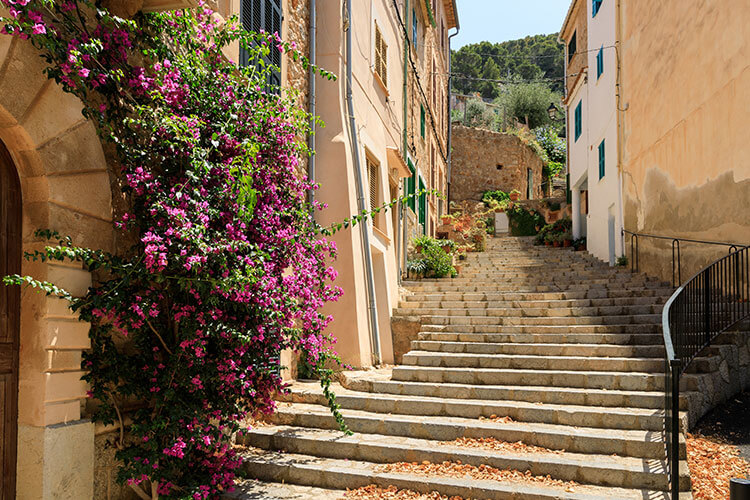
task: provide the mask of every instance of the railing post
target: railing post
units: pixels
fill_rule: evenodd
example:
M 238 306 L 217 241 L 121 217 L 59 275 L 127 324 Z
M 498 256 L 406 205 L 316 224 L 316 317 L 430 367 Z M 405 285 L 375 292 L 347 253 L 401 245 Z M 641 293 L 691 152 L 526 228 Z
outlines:
M 705 338 L 710 337 L 711 315 L 711 269 L 710 267 L 705 270 L 704 277 L 704 294 L 703 301 L 704 323 L 703 327 Z
M 672 385 L 671 410 L 671 454 L 670 475 L 672 498 L 674 500 L 679 500 L 679 496 L 680 486 L 679 482 L 680 474 L 680 435 L 679 412 L 679 394 L 680 372 L 681 363 L 679 358 L 670 362 Z

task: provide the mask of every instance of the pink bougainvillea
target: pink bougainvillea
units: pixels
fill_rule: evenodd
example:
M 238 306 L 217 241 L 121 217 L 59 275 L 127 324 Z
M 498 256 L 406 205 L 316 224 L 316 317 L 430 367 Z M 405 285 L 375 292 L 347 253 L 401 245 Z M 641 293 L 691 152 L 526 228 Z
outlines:
M 283 349 L 296 349 L 321 377 L 335 416 L 342 423 L 330 389 L 329 361 L 336 358 L 324 329 L 331 319 L 319 313 L 320 308 L 340 295 L 330 263 L 336 252 L 333 243 L 322 237 L 305 200 L 310 186 L 296 174 L 307 151 L 303 141 L 310 118 L 292 100 L 269 91 L 264 66 L 239 69 L 224 57 L 221 49 L 238 40 L 254 61 L 275 44 L 299 58 L 293 47 L 274 36 L 246 33 L 231 22 L 221 25 L 207 8 L 163 14 L 140 14 L 131 21 L 115 17 L 86 1 L 0 0 L 10 10 L 10 18 L 0 20 L 2 32 L 30 40 L 49 61 L 48 75 L 83 101 L 85 115 L 95 123 L 102 138 L 113 144 L 119 182 L 127 208 L 115 221 L 115 227 L 132 246 L 114 254 L 74 246 L 71 241 L 45 229 L 37 234 L 56 241 L 32 258 L 83 261 L 97 280 L 84 298 L 71 297 L 54 285 L 23 277 L 7 278 L 6 283 L 27 283 L 66 297 L 82 319 L 91 323 L 91 349 L 84 354 L 85 380 L 91 384 L 90 397 L 98 402 L 94 419 L 104 423 L 121 422 L 125 410 L 130 416 L 129 438 L 118 442 L 119 480 L 147 496 L 205 499 L 231 488 L 240 462 L 229 441 L 247 415 L 272 412 L 274 394 L 283 388 L 278 357 Z

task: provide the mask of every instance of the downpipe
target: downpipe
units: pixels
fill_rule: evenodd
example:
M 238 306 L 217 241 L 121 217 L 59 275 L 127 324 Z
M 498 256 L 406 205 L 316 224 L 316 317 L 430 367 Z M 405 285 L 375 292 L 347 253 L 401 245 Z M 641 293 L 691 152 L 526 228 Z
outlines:
M 311 153 L 308 164 L 308 181 L 311 186 L 315 184 L 316 176 L 316 155 L 315 151 L 316 143 L 316 138 L 315 134 L 316 130 L 316 72 L 314 68 L 316 64 L 316 34 L 317 30 L 316 9 L 316 0 L 310 0 L 309 43 L 309 61 L 310 65 L 308 74 L 309 88 L 309 112 L 311 116 L 310 130 L 308 138 L 308 146 Z M 311 187 L 308 191 L 307 200 L 311 207 L 311 214 L 314 219 L 315 210 L 312 205 L 315 199 L 315 190 Z
M 452 127 L 451 106 L 452 84 L 453 75 L 452 74 L 452 62 L 451 39 L 460 32 L 460 24 L 457 18 L 456 21 L 456 31 L 448 37 L 448 71 L 449 75 L 448 82 L 447 102 L 448 126 L 447 148 L 448 152 L 447 179 L 447 199 L 448 207 L 446 213 L 450 213 L 450 204 L 452 161 Z M 454 9 L 457 11 L 454 1 Z
M 367 210 L 365 199 L 360 156 L 356 124 L 354 113 L 352 86 L 352 29 L 351 0 L 346 0 L 346 17 L 347 21 L 346 38 L 346 97 L 352 146 L 357 195 L 357 202 L 359 214 Z M 372 362 L 375 366 L 380 363 L 381 353 L 375 291 L 374 286 L 374 276 L 368 223 L 364 221 L 359 224 L 362 235 L 366 279 L 372 355 Z

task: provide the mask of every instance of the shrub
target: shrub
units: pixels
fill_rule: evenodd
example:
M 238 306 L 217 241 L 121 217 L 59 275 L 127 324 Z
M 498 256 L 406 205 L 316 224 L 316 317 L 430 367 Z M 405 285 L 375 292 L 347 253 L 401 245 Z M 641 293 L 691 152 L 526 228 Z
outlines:
M 485 204 L 485 206 L 489 207 L 492 201 L 499 202 L 506 202 L 510 200 L 510 195 L 502 190 L 489 190 L 484 192 L 482 196 L 482 200 Z
M 565 164 L 566 159 L 566 139 L 560 138 L 554 127 L 550 126 L 543 126 L 535 129 L 534 133 L 536 140 L 546 153 L 551 163 L 552 162 Z
M 507 212 L 509 219 L 509 227 L 511 235 L 516 236 L 533 236 L 538 233 L 538 229 L 544 225 L 544 217 L 536 210 L 530 211 L 521 205 L 515 204 L 513 207 L 508 209 Z
M 415 257 L 407 261 L 407 271 L 411 274 L 422 277 L 429 278 L 443 278 L 448 276 L 455 277 L 457 272 L 453 265 L 453 257 L 452 252 L 456 245 L 454 242 L 447 240 L 438 240 L 429 236 L 421 236 L 414 239 L 413 246 L 420 249 Z M 452 246 L 451 252 L 447 252 L 442 248 L 445 246 Z

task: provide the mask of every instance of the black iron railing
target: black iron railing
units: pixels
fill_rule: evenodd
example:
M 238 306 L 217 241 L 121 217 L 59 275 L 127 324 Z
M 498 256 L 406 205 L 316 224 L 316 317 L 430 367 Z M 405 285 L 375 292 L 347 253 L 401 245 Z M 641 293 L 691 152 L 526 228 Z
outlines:
M 640 272 L 640 255 L 639 240 L 642 238 L 661 240 L 665 240 L 671 242 L 672 280 L 672 286 L 677 287 L 682 283 L 681 274 L 682 274 L 681 247 L 681 243 L 691 243 L 707 245 L 722 246 L 727 247 L 730 253 L 747 246 L 726 242 L 708 241 L 684 238 L 679 238 L 641 233 L 637 233 L 623 229 L 623 235 L 630 235 L 630 259 L 631 271 L 636 272 Z
M 664 432 L 670 488 L 673 500 L 679 499 L 680 424 L 679 418 L 680 378 L 695 357 L 719 335 L 750 316 L 750 250 L 747 246 L 731 245 L 730 253 L 701 270 L 678 288 L 664 306 L 662 322 L 665 350 L 665 409 Z M 677 243 L 677 267 L 679 270 L 679 243 Z M 675 267 L 673 259 L 673 275 Z

